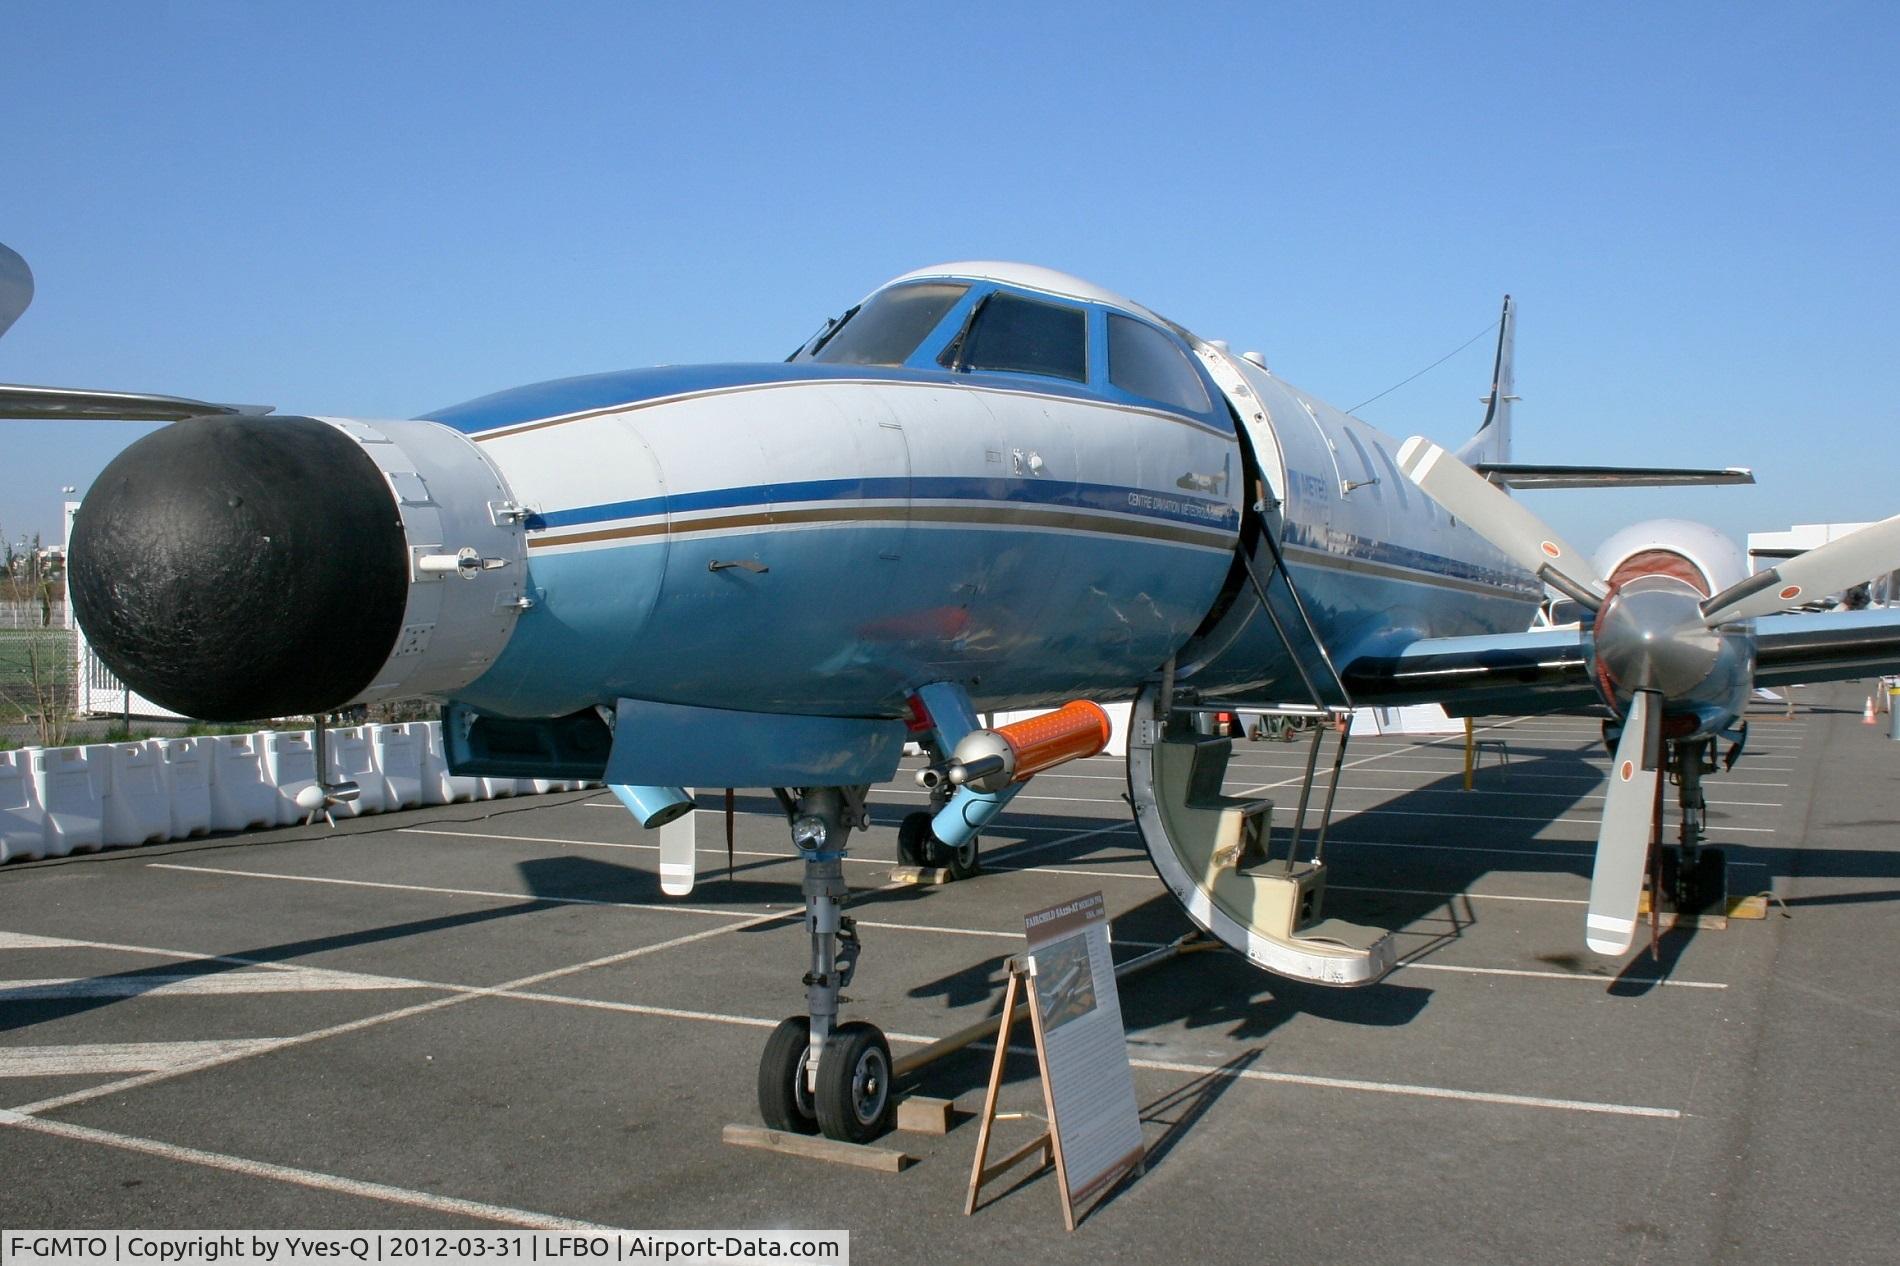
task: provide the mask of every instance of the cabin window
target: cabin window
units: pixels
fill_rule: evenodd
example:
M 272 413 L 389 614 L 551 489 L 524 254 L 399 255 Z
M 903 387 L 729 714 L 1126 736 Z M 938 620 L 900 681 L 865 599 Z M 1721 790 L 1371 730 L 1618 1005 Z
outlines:
M 1087 379 L 1086 316 L 1081 309 L 998 292 L 979 303 L 967 328 L 945 353 L 944 363 L 957 370 L 1016 372 L 1049 376 L 1083 382 Z
M 927 283 L 890 288 L 873 296 L 820 341 L 811 358 L 816 361 L 841 364 L 901 366 L 969 288 L 965 284 Z
M 1108 318 L 1109 379 L 1112 386 L 1130 393 L 1199 414 L 1206 414 L 1211 407 L 1209 398 L 1188 356 L 1161 330 L 1131 318 L 1111 313 Z

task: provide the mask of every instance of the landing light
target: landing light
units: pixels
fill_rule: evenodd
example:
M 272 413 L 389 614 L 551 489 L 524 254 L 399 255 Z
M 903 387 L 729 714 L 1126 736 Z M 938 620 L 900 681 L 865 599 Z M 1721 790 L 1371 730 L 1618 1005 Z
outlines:
M 815 852 L 823 849 L 828 837 L 828 830 L 823 818 L 805 814 L 794 821 L 792 828 L 793 839 L 796 846 L 803 851 Z

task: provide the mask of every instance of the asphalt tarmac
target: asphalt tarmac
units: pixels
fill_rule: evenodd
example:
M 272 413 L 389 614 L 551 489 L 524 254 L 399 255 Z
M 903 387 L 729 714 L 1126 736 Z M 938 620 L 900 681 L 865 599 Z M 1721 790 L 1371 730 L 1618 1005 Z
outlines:
M 1462 739 L 1354 738 L 1329 846 L 1328 914 L 1397 929 L 1406 964 L 1375 988 L 1335 991 L 1265 976 L 1225 951 L 1184 957 L 1122 982 L 1121 995 L 1149 1164 L 1064 1234 L 1053 1174 L 1002 1181 L 972 1218 L 961 1212 L 977 1128 L 885 1139 L 918 1159 L 896 1175 L 727 1146 L 722 1125 L 756 1122 L 756 1062 L 770 1026 L 802 1006 L 801 874 L 774 803 L 741 796 L 734 875 L 729 879 L 716 798 L 701 801 L 699 888 L 680 901 L 660 895 L 653 843 L 606 794 L 570 793 L 8 866 L 0 887 L 0 1228 L 619 1226 L 623 1228 L 848 1228 L 854 1261 L 1446 1262 L 1892 1262 L 1900 1259 L 1900 933 L 1891 914 L 1900 895 L 1900 745 L 1860 718 L 1865 685 L 1803 688 L 1795 716 L 1759 709 L 1745 760 L 1709 782 L 1711 842 L 1727 848 L 1732 888 L 1779 898 L 1768 920 L 1670 934 L 1617 962 L 1583 950 L 1583 905 L 1607 759 L 1588 720 L 1492 721 L 1510 761 L 1488 752 L 1473 793 L 1460 790 Z M 985 841 L 983 876 L 937 889 L 890 884 L 897 820 L 924 800 L 905 780 L 879 791 L 847 868 L 866 949 L 846 1013 L 885 1027 L 899 1055 L 995 1010 L 1025 912 L 1100 890 L 1112 911 L 1119 959 L 1187 930 L 1130 827 L 1119 761 L 1101 757 L 1037 779 Z M 1290 811 L 1303 749 L 1239 742 L 1229 790 L 1262 787 Z M 992 1052 L 979 1047 L 926 1070 L 905 1088 L 978 1108 Z M 1032 1060 L 1017 1056 L 1003 1106 L 1040 1110 Z M 1033 1130 L 1016 1120 L 998 1126 L 1005 1149 Z

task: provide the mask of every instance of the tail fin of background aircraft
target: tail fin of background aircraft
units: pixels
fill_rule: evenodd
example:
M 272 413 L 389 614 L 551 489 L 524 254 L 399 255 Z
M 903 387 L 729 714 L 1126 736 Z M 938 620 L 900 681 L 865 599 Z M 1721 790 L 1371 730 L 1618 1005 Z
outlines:
M 34 285 L 31 271 L 22 257 L 4 244 L 0 242 L 0 337 L 4 334 L 30 304 L 33 296 Z
M 1485 463 L 1509 463 L 1511 455 L 1511 406 L 1519 398 L 1513 394 L 1513 357 L 1515 305 L 1508 293 L 1503 300 L 1491 391 L 1484 401 L 1488 408 L 1478 432 L 1455 452 L 1455 456 L 1465 464 L 1474 466 Z

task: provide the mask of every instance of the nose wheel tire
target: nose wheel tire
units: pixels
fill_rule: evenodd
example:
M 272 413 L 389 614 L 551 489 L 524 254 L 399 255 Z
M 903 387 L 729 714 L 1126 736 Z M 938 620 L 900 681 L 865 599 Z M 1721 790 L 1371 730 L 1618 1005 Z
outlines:
M 928 858 L 935 844 L 930 831 L 931 813 L 919 811 L 907 814 L 900 824 L 897 842 L 898 859 L 900 864 L 915 866 L 934 865 Z
M 805 1015 L 784 1019 L 771 1033 L 759 1066 L 758 1095 L 761 1118 L 768 1128 L 799 1134 L 815 1134 L 819 1128 L 814 1102 L 806 1087 L 804 1063 L 810 1040 L 810 1020 Z
M 980 872 L 979 839 L 973 835 L 961 846 L 955 849 L 933 840 L 934 852 L 938 860 L 935 864 L 947 867 L 954 879 L 961 880 L 972 878 Z
M 906 815 L 900 824 L 897 846 L 899 863 L 906 865 L 948 869 L 955 880 L 970 879 L 981 871 L 979 839 L 974 835 L 961 846 L 953 849 L 935 838 L 931 830 L 933 815 L 923 810 Z
M 839 1026 L 820 1057 L 815 1107 L 817 1123 L 827 1137 L 853 1143 L 865 1143 L 887 1131 L 893 1108 L 890 1083 L 892 1063 L 888 1043 L 880 1030 L 867 1022 L 855 1021 Z

